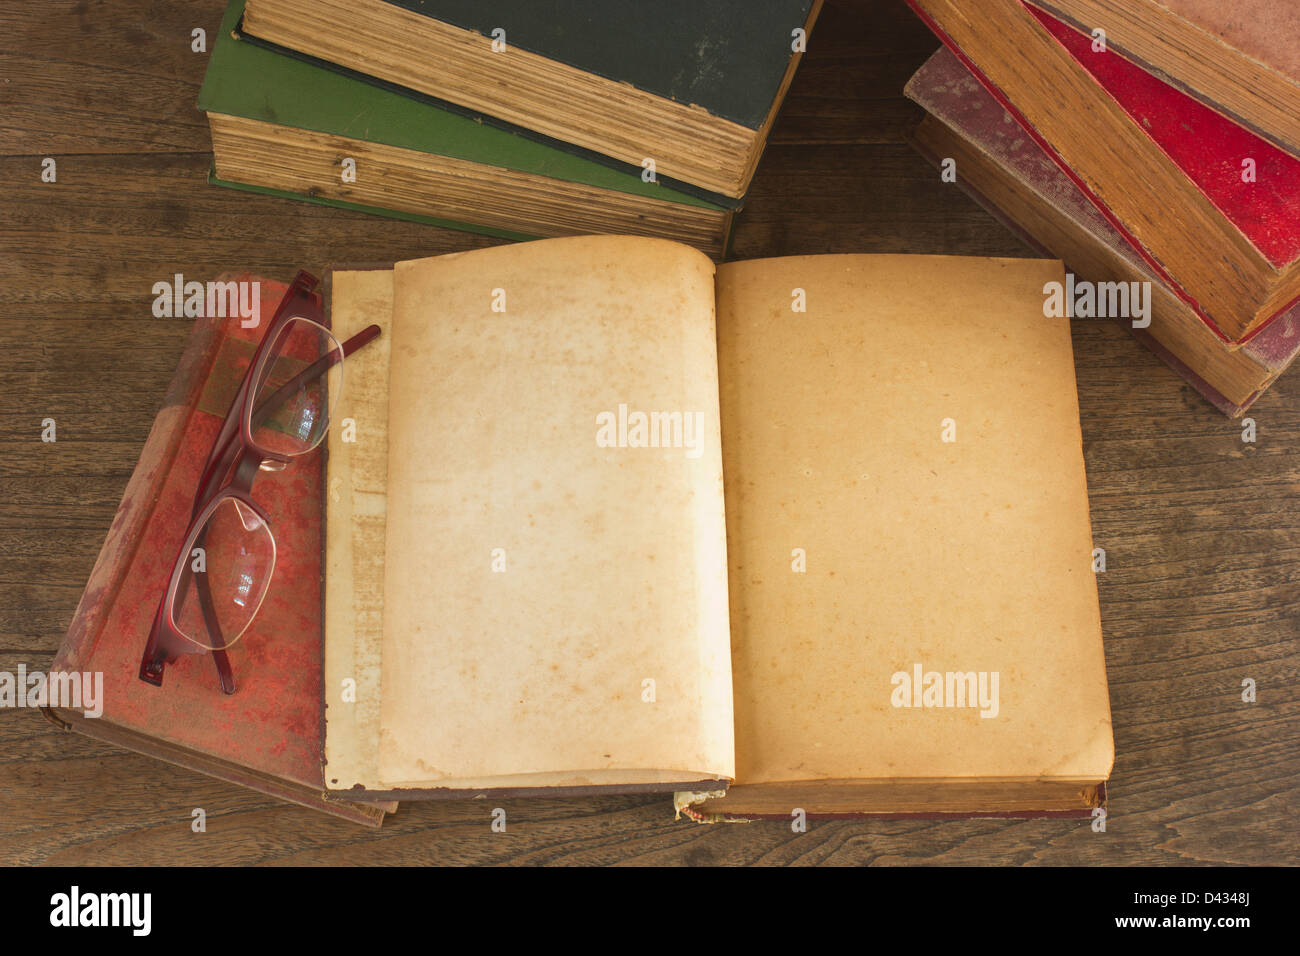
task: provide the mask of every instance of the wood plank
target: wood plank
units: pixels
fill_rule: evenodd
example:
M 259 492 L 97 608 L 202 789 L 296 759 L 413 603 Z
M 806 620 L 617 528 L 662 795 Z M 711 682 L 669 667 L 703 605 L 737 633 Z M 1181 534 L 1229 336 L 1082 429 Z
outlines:
M 1055 864 L 1295 863 L 1300 704 L 1300 378 L 1286 376 L 1250 410 L 1259 430 L 1254 444 L 1114 323 L 1077 321 L 1073 327 L 1095 543 L 1107 549 L 1108 569 L 1099 578 L 1117 753 L 1106 834 L 1076 821 L 815 821 L 804 835 L 779 822 L 707 827 L 674 821 L 666 798 L 506 801 L 509 831 L 495 835 L 482 802 L 407 804 L 380 831 L 369 831 L 70 734 L 29 710 L 0 710 L 0 863 L 521 864 Z M 0 14 L 0 173 L 5 229 L 0 231 L 0 567 L 0 670 L 46 667 L 66 627 L 184 343 L 189 323 L 152 317 L 152 284 L 178 272 L 201 281 L 236 267 L 287 280 L 299 267 L 382 261 L 482 247 L 497 240 L 209 187 L 206 133 L 192 107 L 203 65 L 185 43 L 191 27 L 218 21 L 220 0 L 140 5 L 121 0 L 58 3 L 8 5 Z M 901 95 L 902 82 L 936 45 L 898 2 L 829 3 L 736 231 L 737 257 L 873 251 L 1028 256 L 1024 246 L 901 143 L 913 110 Z M 59 151 L 59 183 L 39 183 L 39 157 Z M 189 829 L 193 807 L 208 810 L 208 833 L 197 839 Z M 1240 702 L 1242 678 L 1258 681 L 1259 703 Z M 40 442 L 40 421 L 58 420 L 59 442 Z
M 122 0 L 89 3 L 84 0 L 48 0 L 38 4 L 7 4 L 0 11 L 0 155 L 64 158 L 68 154 L 208 151 L 206 121 L 195 105 L 208 55 L 191 51 L 191 30 L 205 28 L 209 50 L 220 21 L 221 5 L 201 0 L 150 4 L 147 8 Z
M 862 2 L 858 0 L 834 0 L 825 4 L 812 33 L 807 54 L 802 61 L 770 137 L 771 143 L 843 144 L 902 143 L 923 112 L 899 93 L 909 78 L 940 45 L 936 39 L 903 2 Z

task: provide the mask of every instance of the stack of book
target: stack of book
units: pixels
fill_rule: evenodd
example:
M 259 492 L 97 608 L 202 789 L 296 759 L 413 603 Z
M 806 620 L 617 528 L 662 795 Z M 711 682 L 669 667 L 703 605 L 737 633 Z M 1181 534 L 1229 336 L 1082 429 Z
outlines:
M 1114 754 L 1069 318 L 1043 314 L 1043 289 L 1068 284 L 1060 261 L 889 255 L 800 256 L 718 264 L 733 203 L 742 198 L 817 3 L 627 5 L 616 19 L 500 2 L 501 28 L 457 1 L 235 0 L 203 84 L 221 183 L 520 235 L 617 230 L 634 236 L 563 236 L 369 268 L 332 269 L 318 303 L 341 339 L 377 327 L 381 336 L 349 359 L 320 450 L 258 480 L 255 497 L 277 531 L 275 580 L 239 642 L 224 648 L 239 691 L 222 694 L 200 643 L 169 665 L 165 686 L 141 678 L 141 659 L 191 523 L 193 495 L 261 332 L 221 317 L 200 316 L 52 671 L 103 680 L 99 712 L 59 699 L 46 712 L 60 726 L 372 827 L 403 801 L 617 793 L 670 792 L 677 812 L 700 822 L 858 816 L 1103 816 Z M 1300 277 L 1249 257 L 1255 241 L 1277 253 L 1292 223 L 1238 240 L 1218 283 L 1190 268 L 1209 257 L 1186 236 L 1160 249 L 1162 282 L 1205 280 L 1180 321 L 1250 338 Z M 273 313 L 285 286 L 240 274 Z M 1261 177 L 1278 174 L 1260 153 Z
M 233 0 L 226 13 L 199 99 L 211 125 L 215 183 L 520 239 L 591 233 L 619 233 L 676 239 L 719 258 L 820 7 L 820 0 L 774 0 L 753 8 L 738 0 L 703 5 L 680 0 L 627 7 L 617 18 L 603 15 L 597 3 L 535 4 L 520 0 L 483 5 L 456 0 Z
M 1119 317 L 1223 412 L 1240 416 L 1292 361 L 1300 347 L 1300 59 L 1289 43 L 1298 15 L 1269 0 L 1247 0 L 1224 6 L 1187 0 L 990 0 L 972 17 L 954 0 L 908 0 L 945 44 L 909 82 L 906 93 L 929 113 L 916 131 L 915 143 L 996 215 L 1071 268 L 1063 303 L 1075 317 Z

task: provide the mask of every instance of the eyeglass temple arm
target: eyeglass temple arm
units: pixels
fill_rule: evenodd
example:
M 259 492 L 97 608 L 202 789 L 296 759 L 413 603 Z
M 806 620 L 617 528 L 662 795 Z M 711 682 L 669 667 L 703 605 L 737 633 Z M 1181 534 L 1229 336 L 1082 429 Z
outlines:
M 263 412 L 276 407 L 290 396 L 303 381 L 318 377 L 338 362 L 341 356 L 332 351 L 327 355 L 323 356 L 305 368 L 258 404 L 253 415 L 253 421 L 260 421 Z M 350 338 L 341 345 L 342 357 L 349 356 L 381 334 L 381 328 L 376 324 L 368 327 Z
M 206 505 L 213 482 L 225 475 L 233 462 L 234 442 L 242 425 L 239 412 L 243 406 L 246 389 L 252 386 L 247 380 L 235 398 L 223 424 L 223 428 L 205 466 L 191 513 L 195 516 Z M 338 362 L 337 353 L 331 352 L 300 372 L 269 396 L 261 401 L 254 413 L 256 421 L 263 411 L 285 400 L 303 380 L 318 376 Z M 348 356 L 380 335 L 382 330 L 378 325 L 371 325 L 349 339 L 341 345 L 343 357 Z
M 161 602 L 156 612 L 149 639 L 142 660 L 139 675 L 141 679 L 156 686 L 162 686 L 162 670 L 170 655 L 160 646 L 162 617 L 165 612 L 165 605 Z M 211 654 L 218 672 L 219 682 L 224 693 L 233 694 L 236 689 L 229 658 L 224 648 L 211 649 Z M 215 620 L 215 611 L 210 609 L 211 599 L 206 587 L 206 578 L 200 582 L 200 599 L 203 612 L 211 628 Z
M 222 428 L 205 463 L 195 498 L 194 514 L 201 510 L 209 495 L 211 483 L 225 474 L 231 463 L 230 444 L 238 435 L 242 426 L 240 415 L 250 383 L 246 375 L 223 421 Z M 299 271 L 281 299 L 267 327 L 266 334 L 250 357 L 249 372 L 257 365 L 261 353 L 270 345 L 288 313 L 301 311 L 320 317 L 320 296 L 313 291 L 319 283 L 317 278 L 308 272 Z M 299 310 L 300 299 L 306 299 L 305 305 Z
M 200 607 L 209 633 L 217 646 L 210 649 L 218 671 L 219 681 L 223 692 L 228 695 L 234 694 L 236 690 L 233 674 L 225 648 L 225 642 L 209 587 L 207 573 L 197 577 L 196 585 Z M 205 536 L 201 532 L 195 543 L 201 547 Z M 184 596 L 182 591 L 177 597 Z
M 205 472 L 206 478 L 199 489 L 195 502 L 195 515 L 206 506 L 211 484 L 230 468 L 235 450 L 238 446 L 234 441 L 240 426 L 238 410 L 242 406 L 243 388 L 226 419 L 236 423 L 233 429 L 223 428 L 223 432 L 229 431 L 218 456 L 216 447 Z M 332 352 L 306 368 L 274 393 L 260 403 L 255 413 L 262 411 L 267 405 L 281 401 L 289 395 L 302 380 L 316 377 L 338 362 L 338 356 Z M 214 643 L 225 644 L 211 595 L 207 577 L 203 575 L 195 582 L 200 605 L 209 634 L 214 636 Z M 228 695 L 236 691 L 231 664 L 223 646 L 211 648 L 222 691 Z M 341 345 L 343 358 L 349 356 L 381 334 L 379 325 L 371 325 Z M 256 471 L 248 467 L 254 462 L 251 458 L 240 462 L 239 472 Z M 252 484 L 252 474 L 248 474 L 245 481 L 248 485 Z M 183 598 L 183 589 L 177 596 Z

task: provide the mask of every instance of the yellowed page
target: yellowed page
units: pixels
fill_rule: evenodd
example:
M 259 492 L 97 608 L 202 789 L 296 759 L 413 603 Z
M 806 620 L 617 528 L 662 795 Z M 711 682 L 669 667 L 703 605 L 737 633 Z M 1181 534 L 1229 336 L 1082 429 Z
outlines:
M 388 785 L 464 787 L 668 781 L 732 776 L 733 739 L 712 264 L 705 256 L 672 242 L 620 237 L 587 237 L 526 243 L 396 265 L 390 374 L 388 514 L 379 777 Z M 634 412 L 680 414 L 681 428 L 665 428 L 658 447 L 635 447 L 646 433 L 609 431 L 604 414 L 631 421 Z
M 715 810 L 743 809 L 745 786 L 780 781 L 883 779 L 1105 779 L 1113 752 L 1070 335 L 1067 320 L 1043 317 L 1044 283 L 1064 279 L 1060 262 L 917 256 L 821 256 L 731 263 L 718 268 L 719 340 L 737 736 L 737 783 Z M 988 706 L 963 706 L 956 692 L 973 686 L 978 701 L 981 672 Z M 913 704 L 911 675 L 921 666 L 921 707 Z M 925 697 L 931 673 L 942 675 L 942 694 Z M 794 311 L 802 289 L 807 311 Z
M 331 323 L 341 342 L 372 324 L 381 326 L 381 335 L 344 360 L 344 385 L 334 407 L 329 431 L 326 486 L 326 559 L 324 675 L 326 710 L 325 745 L 325 780 L 327 789 L 378 788 L 377 753 L 379 734 L 387 467 L 388 372 L 391 335 L 393 272 L 379 271 L 336 271 L 331 274 Z

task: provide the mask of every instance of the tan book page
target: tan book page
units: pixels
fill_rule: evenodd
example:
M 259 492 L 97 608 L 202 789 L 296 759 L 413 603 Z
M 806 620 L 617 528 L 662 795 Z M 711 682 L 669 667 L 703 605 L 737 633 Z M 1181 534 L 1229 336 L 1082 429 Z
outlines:
M 719 343 L 736 713 L 737 786 L 777 781 L 915 778 L 1105 778 L 1112 762 L 1112 739 L 1068 320 L 1043 317 L 1044 284 L 1064 279 L 1059 261 L 912 256 L 820 256 L 732 263 L 718 267 Z M 806 298 L 806 312 L 793 311 L 798 289 Z
M 491 786 L 669 781 L 732 775 L 733 739 L 712 263 L 697 251 L 663 240 L 585 237 L 534 242 L 396 264 L 390 377 L 388 506 L 380 776 L 388 786 Z M 679 427 L 660 421 L 658 448 L 633 423 L 634 413 L 676 414 Z
M 393 272 L 379 271 L 334 271 L 331 275 L 331 327 L 341 342 L 374 323 L 382 327 L 381 335 L 344 360 L 342 389 L 334 407 L 328 438 L 326 493 L 326 562 L 324 680 L 326 707 L 325 778 L 327 789 L 378 788 L 377 753 L 379 734 L 387 467 L 388 370 L 391 339 Z

